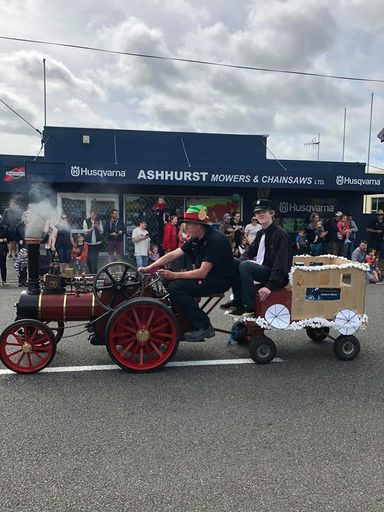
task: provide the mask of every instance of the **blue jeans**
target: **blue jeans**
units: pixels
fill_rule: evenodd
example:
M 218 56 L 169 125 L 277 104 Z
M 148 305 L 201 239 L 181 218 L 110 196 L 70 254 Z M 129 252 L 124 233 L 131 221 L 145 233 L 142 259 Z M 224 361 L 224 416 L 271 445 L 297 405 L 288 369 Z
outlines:
M 254 286 L 254 281 L 258 281 L 262 284 L 266 283 L 272 270 L 268 267 L 254 263 L 248 260 L 244 261 L 235 258 L 236 274 L 235 280 L 232 288 L 234 296 L 234 300 L 247 308 L 247 309 L 254 310 L 255 297 Z
M 145 256 L 137 255 L 135 256 L 136 260 L 137 267 L 143 267 L 147 266 L 148 262 L 148 256 Z

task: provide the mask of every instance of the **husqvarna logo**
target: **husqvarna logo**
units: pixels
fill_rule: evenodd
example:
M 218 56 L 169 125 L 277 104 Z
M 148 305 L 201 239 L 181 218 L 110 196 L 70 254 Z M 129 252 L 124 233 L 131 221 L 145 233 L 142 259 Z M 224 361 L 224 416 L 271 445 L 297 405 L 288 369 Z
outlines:
M 289 209 L 289 205 L 288 202 L 280 202 L 279 209 L 280 213 L 287 213 Z
M 73 177 L 77 177 L 80 176 L 80 166 L 71 166 L 71 174 Z
M 339 174 L 336 178 L 336 185 L 340 186 L 344 184 L 344 176 L 340 175 Z

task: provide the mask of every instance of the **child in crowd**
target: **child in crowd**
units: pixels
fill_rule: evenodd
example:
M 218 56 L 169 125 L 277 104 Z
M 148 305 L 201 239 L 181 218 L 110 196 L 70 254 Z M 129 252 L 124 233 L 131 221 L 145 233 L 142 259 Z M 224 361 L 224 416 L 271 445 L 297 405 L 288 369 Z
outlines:
M 381 272 L 379 268 L 377 267 L 376 262 L 376 252 L 374 249 L 370 249 L 368 253 L 365 258 L 366 264 L 367 262 L 370 268 L 369 271 L 369 281 L 372 282 L 377 283 L 382 280 L 381 279 Z
M 80 233 L 77 237 L 76 241 L 73 245 L 72 249 L 71 254 L 73 265 L 74 270 L 76 275 L 80 275 L 87 272 L 87 267 L 88 245 L 84 243 L 84 235 Z
M 190 234 L 187 229 L 186 224 L 186 222 L 182 222 L 179 229 L 178 236 L 178 247 L 182 247 L 186 241 L 187 242 L 190 238 Z
M 18 275 L 18 280 L 19 284 L 18 285 L 19 287 L 26 286 L 28 277 L 28 252 L 26 248 L 21 248 L 17 257 L 14 264 L 14 267 Z
M 158 260 L 160 256 L 159 251 L 159 249 L 157 245 L 152 245 L 150 249 L 149 256 L 150 262 L 152 263 Z
M 241 240 L 239 245 L 238 245 L 234 248 L 233 253 L 234 257 L 240 258 L 247 250 L 249 246 L 248 243 L 247 236 L 244 235 Z
M 307 235 L 306 229 L 302 227 L 303 228 L 300 228 L 296 236 L 296 244 L 297 254 L 301 255 L 306 254 L 310 254 L 310 246 Z
M 339 239 L 344 241 L 345 245 L 351 243 L 350 239 L 350 226 L 348 221 L 348 217 L 344 214 L 337 223 L 337 235 Z

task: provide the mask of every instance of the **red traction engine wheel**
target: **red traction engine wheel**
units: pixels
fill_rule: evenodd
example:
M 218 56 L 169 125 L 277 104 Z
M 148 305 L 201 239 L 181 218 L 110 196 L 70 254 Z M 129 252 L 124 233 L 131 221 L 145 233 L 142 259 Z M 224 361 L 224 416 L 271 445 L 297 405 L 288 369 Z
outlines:
M 0 358 L 3 364 L 9 369 L 18 373 L 26 374 L 38 372 L 47 366 L 52 360 L 56 352 L 56 345 L 55 334 L 48 325 L 37 320 L 29 319 L 23 319 L 15 322 L 6 328 L 1 335 L 0 340 Z
M 137 372 L 149 372 L 157 369 L 165 365 L 177 350 L 179 341 L 179 333 L 178 322 L 174 314 L 168 307 L 158 300 L 150 298 L 136 298 L 122 305 L 114 311 L 108 322 L 106 330 L 106 337 L 107 349 L 111 357 L 121 368 Z

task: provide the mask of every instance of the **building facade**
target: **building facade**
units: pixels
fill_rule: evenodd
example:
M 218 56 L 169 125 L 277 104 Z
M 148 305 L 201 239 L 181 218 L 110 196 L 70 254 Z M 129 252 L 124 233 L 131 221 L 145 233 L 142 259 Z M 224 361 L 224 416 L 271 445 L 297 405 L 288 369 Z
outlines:
M 82 221 L 88 216 L 91 207 L 95 207 L 102 218 L 106 219 L 111 208 L 116 207 L 129 229 L 134 227 L 140 217 L 145 217 L 156 242 L 158 217 L 155 205 L 160 197 L 164 198 L 167 212 L 181 214 L 189 204 L 200 203 L 207 205 L 210 218 L 215 223 L 220 222 L 224 213 L 239 210 L 245 222 L 249 222 L 254 202 L 260 197 L 268 197 L 274 201 L 280 222 L 290 232 L 296 232 L 314 210 L 326 219 L 339 210 L 351 212 L 364 231 L 368 220 L 364 212 L 364 199 L 368 194 L 372 199 L 371 205 L 380 208 L 380 202 L 374 199 L 384 193 L 384 175 L 365 174 L 365 164 L 335 162 L 267 159 L 266 153 L 267 136 L 93 129 L 46 127 L 44 131 L 45 157 L 37 159 L 24 156 L 1 155 L 0 162 L 3 178 L 0 187 L 0 209 L 4 207 L 11 196 L 17 195 L 26 203 L 31 186 L 47 186 L 47 194 L 52 194 L 58 209 L 67 213 L 74 231 L 82 231 Z M 124 250 L 129 253 L 129 236 Z

